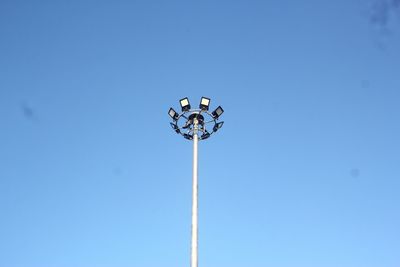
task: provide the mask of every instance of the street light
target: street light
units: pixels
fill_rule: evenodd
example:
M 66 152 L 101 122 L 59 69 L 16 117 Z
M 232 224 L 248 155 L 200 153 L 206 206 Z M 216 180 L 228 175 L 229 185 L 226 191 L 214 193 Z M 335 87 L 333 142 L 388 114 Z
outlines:
M 224 111 L 220 105 L 211 113 L 209 112 L 210 98 L 202 97 L 200 102 L 199 109 L 191 109 L 189 100 L 187 97 L 179 100 L 182 111 L 179 115 L 172 107 L 168 112 L 169 116 L 174 120 L 170 123 L 175 132 L 182 135 L 186 139 L 193 140 L 193 177 L 192 200 L 192 225 L 191 248 L 191 267 L 198 267 L 198 141 L 207 139 L 221 128 L 224 122 L 217 122 L 217 121 Z M 211 133 L 206 129 L 210 124 Z

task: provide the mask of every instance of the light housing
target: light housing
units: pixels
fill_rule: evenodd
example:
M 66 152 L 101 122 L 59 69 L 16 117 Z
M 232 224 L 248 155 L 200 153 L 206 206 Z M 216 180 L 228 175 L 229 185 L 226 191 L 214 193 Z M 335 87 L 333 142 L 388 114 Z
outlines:
M 180 130 L 178 126 L 174 123 L 171 122 L 170 124 L 173 129 L 174 129 L 176 133 L 180 134 Z
M 200 103 L 199 108 L 202 110 L 207 111 L 209 110 L 210 102 L 210 98 L 204 97 L 202 97 Z
M 191 106 L 188 98 L 186 97 L 182 99 L 181 98 L 180 103 L 181 107 L 183 112 L 188 111 L 190 110 Z
M 192 140 L 193 138 L 193 136 L 189 134 L 185 133 L 183 134 L 184 138 L 185 138 L 189 140 Z
M 221 106 L 218 106 L 212 113 L 213 117 L 216 119 L 217 119 L 222 115 L 224 111 Z
M 213 128 L 213 132 L 216 132 L 223 126 L 224 122 L 222 121 L 223 122 L 216 123 Z
M 169 116 L 175 121 L 179 118 L 179 114 L 172 108 L 170 108 L 168 112 Z
M 207 131 L 204 131 L 206 132 L 202 134 L 200 138 L 200 140 L 204 140 L 210 137 L 211 134 Z

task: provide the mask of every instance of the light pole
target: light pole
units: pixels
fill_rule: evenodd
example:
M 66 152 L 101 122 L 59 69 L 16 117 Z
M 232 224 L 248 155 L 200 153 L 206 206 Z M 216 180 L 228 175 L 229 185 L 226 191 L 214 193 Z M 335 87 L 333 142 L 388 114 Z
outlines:
M 176 133 L 181 135 L 188 140 L 193 140 L 193 172 L 192 205 L 192 218 L 191 241 L 191 267 L 198 267 L 198 141 L 207 139 L 221 128 L 224 122 L 217 122 L 224 111 L 220 105 L 213 112 L 209 113 L 210 98 L 204 97 L 201 98 L 200 104 L 198 109 L 192 109 L 188 98 L 187 97 L 180 100 L 181 110 L 180 114 L 170 107 L 168 114 L 174 120 L 170 124 Z M 212 128 L 209 132 L 206 127 L 211 124 Z

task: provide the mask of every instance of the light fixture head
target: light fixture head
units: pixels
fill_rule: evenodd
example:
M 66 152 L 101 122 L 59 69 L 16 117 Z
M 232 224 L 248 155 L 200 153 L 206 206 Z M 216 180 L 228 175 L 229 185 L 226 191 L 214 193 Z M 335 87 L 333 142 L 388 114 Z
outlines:
M 187 140 L 192 140 L 193 138 L 193 136 L 189 134 L 185 133 L 184 135 L 183 133 L 184 138 L 189 139 Z
M 223 126 L 224 122 L 219 120 L 220 116 L 224 113 L 223 107 L 219 106 L 212 112 L 209 111 L 210 107 L 211 99 L 207 97 L 202 96 L 199 104 L 199 108 L 195 107 L 192 109 L 189 99 L 185 97 L 179 100 L 182 111 L 178 110 L 178 112 L 172 107 L 169 109 L 168 114 L 173 121 L 170 121 L 170 125 L 177 134 L 182 135 L 185 139 L 190 140 L 203 140 L 207 139 L 216 132 Z
M 210 137 L 211 134 L 207 131 L 204 131 L 206 132 L 202 134 L 200 138 L 200 140 L 204 140 Z
M 222 121 L 223 122 L 219 122 L 215 124 L 213 128 L 213 132 L 216 132 L 223 126 L 224 122 Z
M 200 103 L 199 107 L 201 110 L 208 111 L 209 109 L 210 102 L 210 98 L 204 97 L 202 97 Z
M 176 133 L 180 134 L 180 130 L 178 126 L 174 123 L 171 122 L 170 124 L 173 129 L 174 129 Z
M 212 113 L 213 117 L 216 119 L 217 119 L 222 115 L 224 111 L 221 106 L 218 106 Z
M 181 107 L 183 112 L 188 111 L 190 110 L 191 106 L 188 98 L 186 97 L 182 99 L 181 98 L 180 103 Z
M 179 114 L 172 108 L 170 108 L 168 112 L 169 116 L 175 121 L 179 118 Z

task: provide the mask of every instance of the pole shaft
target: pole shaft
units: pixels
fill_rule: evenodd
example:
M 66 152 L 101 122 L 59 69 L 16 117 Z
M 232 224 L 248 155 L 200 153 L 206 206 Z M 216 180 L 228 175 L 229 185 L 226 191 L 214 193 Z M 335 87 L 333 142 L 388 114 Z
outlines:
M 198 125 L 196 119 L 194 124 L 193 145 L 193 185 L 192 192 L 192 227 L 191 248 L 191 267 L 198 267 Z

